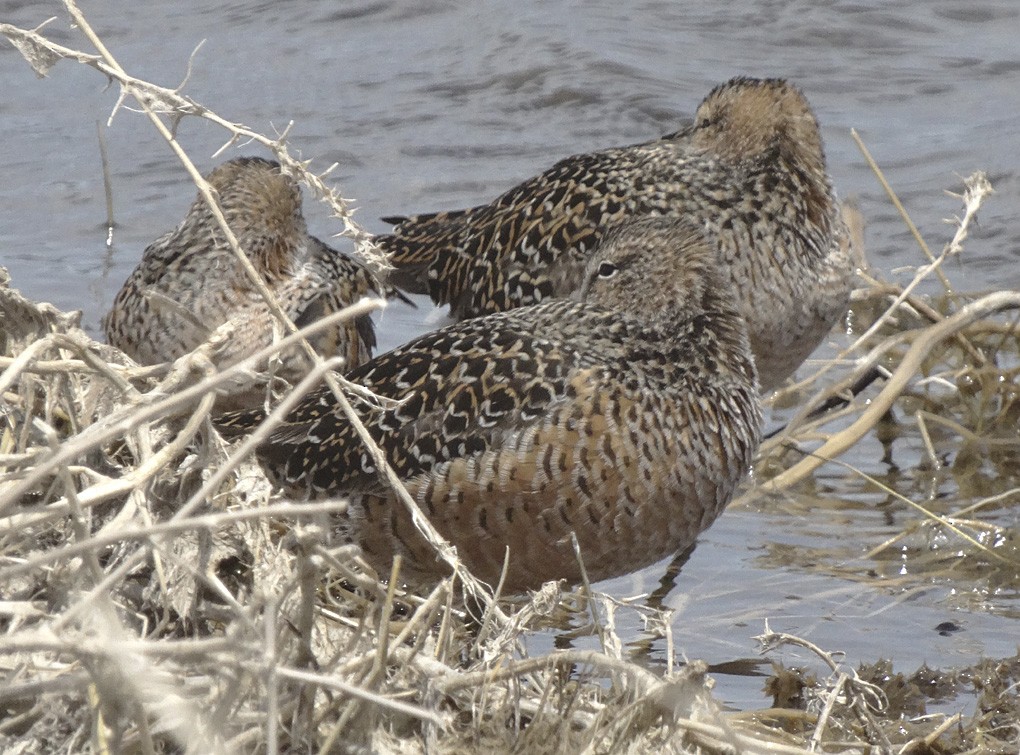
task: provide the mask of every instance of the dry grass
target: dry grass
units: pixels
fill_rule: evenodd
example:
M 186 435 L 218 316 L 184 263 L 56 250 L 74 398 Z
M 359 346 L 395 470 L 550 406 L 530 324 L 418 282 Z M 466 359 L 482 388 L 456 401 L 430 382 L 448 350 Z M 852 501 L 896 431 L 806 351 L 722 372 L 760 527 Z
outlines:
M 258 434 L 231 448 L 212 430 L 210 414 L 217 386 L 251 373 L 262 357 L 302 338 L 288 322 L 289 339 L 223 373 L 215 373 L 202 348 L 169 366 L 143 368 L 80 331 L 76 317 L 26 299 L 0 279 L 0 629 L 0 737 L 5 751 L 190 752 L 680 752 L 780 753 L 893 751 L 905 753 L 1017 751 L 1017 660 L 958 672 L 952 684 L 979 686 L 983 695 L 973 717 L 921 716 L 909 700 L 919 682 L 879 665 L 859 672 L 801 639 L 767 631 L 759 638 L 765 651 L 792 642 L 819 657 L 830 673 L 818 680 L 781 668 L 769 683 L 776 707 L 742 714 L 722 711 L 703 663 L 692 661 L 674 670 L 669 614 L 581 589 L 566 593 L 553 584 L 526 599 L 502 602 L 469 574 L 419 511 L 418 520 L 450 567 L 450 576 L 426 595 L 406 595 L 366 567 L 349 547 L 332 543 L 328 515 L 344 508 L 342 501 L 302 506 L 278 501 L 250 453 Z M 1020 308 L 1020 293 L 1003 291 L 976 298 L 954 295 L 936 306 L 912 292 L 928 275 L 942 276 L 942 261 L 962 252 L 969 224 L 991 188 L 980 174 L 968 179 L 954 236 L 903 288 L 863 275 L 854 305 L 870 325 L 849 350 L 788 391 L 805 407 L 783 434 L 764 444 L 760 468 L 766 481 L 746 494 L 755 497 L 793 488 L 880 427 L 894 405 L 929 438 L 933 427 L 947 427 L 993 464 L 1018 458 L 1020 330 L 1008 311 Z M 214 198 L 172 135 L 181 117 L 198 116 L 226 129 L 229 144 L 243 137 L 263 144 L 333 207 L 367 259 L 374 259 L 369 237 L 353 221 L 342 197 L 288 154 L 284 138 L 270 139 L 224 119 L 178 92 L 136 79 L 123 71 L 70 0 L 67 9 L 96 54 L 53 45 L 40 31 L 0 28 L 41 74 L 64 58 L 95 68 L 121 87 L 120 106 L 132 99 L 173 147 L 214 206 Z M 978 562 L 1017 571 L 1014 535 L 977 519 L 980 505 L 949 517 L 924 510 L 932 525 L 961 538 Z M 667 643 L 667 670 L 659 675 L 627 659 L 615 628 L 620 611 L 636 611 Z M 528 656 L 524 639 L 565 615 L 584 616 L 601 649 Z M 889 375 L 867 401 L 847 396 L 845 406 L 815 418 L 809 413 L 879 366 Z M 278 417 L 317 381 L 329 380 L 340 397 L 345 387 L 318 358 L 317 367 L 275 413 Z M 1020 499 L 1016 484 L 987 495 L 986 507 Z M 351 317 L 371 302 L 337 315 Z

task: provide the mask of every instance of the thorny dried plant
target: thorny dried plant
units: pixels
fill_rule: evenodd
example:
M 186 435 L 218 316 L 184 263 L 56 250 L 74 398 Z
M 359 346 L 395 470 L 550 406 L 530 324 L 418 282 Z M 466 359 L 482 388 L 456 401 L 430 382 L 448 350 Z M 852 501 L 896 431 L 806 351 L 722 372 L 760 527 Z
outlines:
M 336 393 L 358 389 L 335 379 L 322 359 L 255 435 L 230 448 L 209 423 L 216 387 L 329 321 L 299 331 L 284 321 L 287 339 L 219 374 L 201 348 L 171 365 L 143 368 L 80 331 L 76 317 L 23 299 L 5 277 L 0 282 L 0 465 L 0 656 L 5 682 L 0 691 L 0 737 L 9 751 L 280 751 L 285 750 L 438 752 L 489 749 L 524 752 L 764 752 L 861 751 L 938 752 L 953 726 L 960 749 L 1015 745 L 1016 731 L 966 728 L 959 717 L 931 716 L 905 723 L 882 713 L 883 692 L 838 665 L 831 654 L 794 637 L 766 633 L 768 648 L 791 642 L 823 659 L 833 673 L 803 710 L 725 713 L 714 697 L 704 663 L 690 662 L 674 672 L 670 615 L 638 601 L 619 601 L 583 588 L 567 593 L 553 583 L 523 601 L 498 602 L 466 572 L 419 511 L 419 521 L 452 573 L 426 595 L 401 594 L 398 574 L 374 575 L 351 548 L 332 542 L 328 516 L 344 509 L 343 500 L 312 504 L 280 503 L 249 453 L 278 418 L 317 382 L 333 380 Z M 856 307 L 877 303 L 871 324 L 847 351 L 789 390 L 809 399 L 784 432 L 763 447 L 763 482 L 746 496 L 772 495 L 791 488 L 852 447 L 911 392 L 937 385 L 983 401 L 977 416 L 997 415 L 983 425 L 961 409 L 953 419 L 932 411 L 917 414 L 919 424 L 951 423 L 975 442 L 1014 443 L 997 416 L 1016 417 L 1020 328 L 999 314 L 1020 307 L 1020 293 L 1002 291 L 967 302 L 956 296 L 943 314 L 914 292 L 925 278 L 936 273 L 950 289 L 940 264 L 963 250 L 969 224 L 991 188 L 981 173 L 966 180 L 964 211 L 953 238 L 936 258 L 913 229 L 929 260 L 905 287 L 879 282 L 862 269 Z M 87 53 L 56 45 L 41 32 L 0 24 L 0 30 L 42 76 L 64 58 L 96 69 L 120 87 L 114 114 L 133 100 L 175 151 L 215 211 L 215 198 L 173 134 L 188 115 L 212 122 L 230 134 L 226 146 L 244 140 L 263 145 L 330 204 L 365 258 L 386 268 L 340 194 L 289 154 L 285 132 L 274 140 L 222 118 L 180 92 L 137 79 L 123 70 L 71 0 L 64 1 L 73 23 L 98 52 Z M 651 634 L 666 638 L 668 672 L 660 675 L 627 658 L 615 627 L 619 611 L 637 611 Z M 589 628 L 601 650 L 568 650 L 530 658 L 524 641 L 529 632 L 565 613 Z M 875 367 L 886 369 L 884 385 L 865 402 L 848 394 Z M 1018 698 L 1006 684 L 974 718 L 983 722 Z M 374 305 L 364 302 L 333 317 L 353 317 Z M 995 536 L 980 536 L 975 545 L 992 553 Z M 813 416 L 813 408 L 841 401 L 844 407 Z M 827 434 L 823 427 L 836 421 L 848 426 Z M 787 467 L 792 448 L 804 456 Z

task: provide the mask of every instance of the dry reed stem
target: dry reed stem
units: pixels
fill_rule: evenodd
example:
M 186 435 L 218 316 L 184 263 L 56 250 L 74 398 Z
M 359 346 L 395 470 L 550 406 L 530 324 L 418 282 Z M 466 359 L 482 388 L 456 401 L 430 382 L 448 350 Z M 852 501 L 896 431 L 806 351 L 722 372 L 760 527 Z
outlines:
M 276 667 L 275 671 L 279 676 L 301 681 L 310 685 L 334 689 L 352 697 L 373 703 L 376 707 L 388 709 L 430 722 L 441 727 L 446 727 L 446 721 L 435 713 L 416 705 L 412 705 L 380 695 L 362 687 L 345 683 L 336 677 L 309 673 L 301 670 L 282 667 Z
M 15 565 L 0 568 L 0 583 L 32 572 L 56 561 L 73 559 L 91 551 L 99 550 L 121 542 L 127 542 L 200 530 L 210 532 L 251 519 L 268 518 L 299 520 L 304 517 L 320 517 L 324 514 L 340 512 L 347 506 L 343 500 L 327 500 L 301 504 L 290 502 L 266 506 L 253 510 L 244 510 L 179 517 L 165 522 L 147 524 L 141 527 L 122 526 L 112 532 L 92 534 L 87 541 L 78 542 L 41 552 Z
M 947 293 L 951 293 L 952 289 L 948 279 L 938 265 L 936 259 L 924 239 L 881 170 L 856 130 L 852 128 L 850 133 L 869 166 L 906 225 L 939 278 Z
M 919 504 L 870 475 L 842 462 L 834 461 L 867 481 L 873 486 L 887 495 L 913 508 L 931 521 L 949 530 L 967 542 L 978 551 L 990 558 L 1006 565 L 1020 566 L 1018 562 L 1001 554 L 965 531 L 957 523 L 960 519 L 960 514 L 952 516 L 942 516 Z M 888 541 L 881 546 L 869 552 L 869 557 L 885 549 L 889 545 Z
M 967 236 L 969 226 L 983 202 L 994 191 L 983 172 L 977 172 L 965 180 L 965 191 L 960 197 L 965 205 L 965 216 L 958 221 L 958 226 L 953 238 L 938 257 L 932 260 L 931 264 L 919 268 L 915 276 L 883 314 L 857 340 L 849 349 L 850 352 L 867 341 L 880 329 L 912 292 L 931 272 L 937 271 L 941 274 L 941 263 L 952 254 L 958 254 L 962 248 L 962 242 Z
M 920 369 L 922 363 L 936 346 L 980 319 L 999 312 L 1020 308 L 1020 292 L 995 292 L 964 306 L 957 313 L 941 322 L 917 332 L 912 344 L 881 391 L 860 414 L 858 418 L 851 426 L 829 438 L 822 446 L 788 469 L 760 486 L 764 492 L 777 492 L 787 488 L 806 478 L 825 462 L 836 458 L 848 450 L 870 431 L 879 420 L 892 406 Z
M 929 304 L 914 294 L 908 294 L 904 297 L 904 292 L 902 288 L 876 280 L 861 272 L 857 273 L 867 282 L 869 287 L 867 292 L 870 296 L 881 297 L 891 297 L 895 300 L 907 305 L 916 313 L 934 323 L 941 322 L 945 317 Z M 965 338 L 959 334 L 953 336 L 976 365 L 982 365 L 986 363 L 986 358 Z M 895 305 L 890 305 L 887 312 Z

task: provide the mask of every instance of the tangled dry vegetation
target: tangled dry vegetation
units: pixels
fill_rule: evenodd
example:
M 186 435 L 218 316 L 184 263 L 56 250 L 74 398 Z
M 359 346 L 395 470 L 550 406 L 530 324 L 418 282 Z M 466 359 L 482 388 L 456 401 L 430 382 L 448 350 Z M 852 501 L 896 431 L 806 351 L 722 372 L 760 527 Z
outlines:
M 249 453 L 257 437 L 230 448 L 209 421 L 217 384 L 252 370 L 253 360 L 216 375 L 201 350 L 169 366 L 143 368 L 82 332 L 76 316 L 22 298 L 4 274 L 0 282 L 0 628 L 0 741 L 5 752 L 283 752 L 749 752 L 1016 752 L 1020 665 L 1016 658 L 941 675 L 937 686 L 923 669 L 907 677 L 881 663 L 857 671 L 801 639 L 768 631 L 759 638 L 765 651 L 791 643 L 815 653 L 831 672 L 820 679 L 777 666 L 767 686 L 774 706 L 744 714 L 722 711 L 704 664 L 695 660 L 673 669 L 669 614 L 581 589 L 566 593 L 553 584 L 526 600 L 496 601 L 431 533 L 452 574 L 426 595 L 401 595 L 394 580 L 379 580 L 348 548 L 331 543 L 327 516 L 343 503 L 304 505 L 278 501 Z M 928 276 L 942 276 L 941 261 L 960 252 L 971 220 L 990 188 L 981 174 L 968 179 L 954 238 L 903 288 L 863 275 L 854 305 L 869 326 L 847 352 L 792 389 L 805 407 L 783 432 L 763 445 L 758 484 L 744 496 L 764 496 L 799 484 L 880 427 L 894 405 L 930 438 L 934 427 L 954 435 L 987 474 L 1019 475 L 1020 327 L 1009 311 L 1020 308 L 1020 293 L 1003 291 L 976 298 L 948 293 L 937 306 L 912 292 Z M 284 138 L 269 139 L 227 121 L 180 94 L 133 78 L 123 71 L 70 0 L 67 9 L 97 55 L 53 45 L 42 33 L 0 24 L 0 30 L 42 75 L 63 58 L 91 66 L 118 83 L 124 101 L 132 98 L 179 154 L 201 188 L 205 182 L 173 140 L 172 130 L 186 114 L 213 121 L 231 136 L 260 141 L 334 207 L 365 256 L 371 258 L 370 238 L 352 222 L 343 199 L 288 154 Z M 981 522 L 977 508 L 953 518 L 930 514 L 929 524 L 958 536 L 973 563 L 1017 574 L 1016 534 Z M 614 626 L 622 611 L 636 611 L 667 647 L 668 668 L 660 675 L 629 659 Z M 578 618 L 602 649 L 529 656 L 523 639 L 534 629 L 556 624 L 566 614 Z M 980 689 L 981 697 L 972 716 L 922 715 L 934 690 Z M 877 372 L 880 381 L 867 402 L 843 394 Z M 320 363 L 309 381 L 323 379 L 331 365 Z M 1016 503 L 1017 485 L 996 495 Z

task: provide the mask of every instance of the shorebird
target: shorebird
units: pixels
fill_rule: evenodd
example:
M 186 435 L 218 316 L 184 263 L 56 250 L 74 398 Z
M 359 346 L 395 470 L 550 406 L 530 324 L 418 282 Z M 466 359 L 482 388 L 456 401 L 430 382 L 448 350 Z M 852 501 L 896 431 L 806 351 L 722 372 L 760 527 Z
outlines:
M 355 401 L 356 411 L 417 504 L 477 577 L 496 584 L 509 549 L 505 588 L 516 593 L 554 579 L 579 580 L 580 574 L 569 534 L 576 533 L 588 574 L 595 580 L 635 570 L 686 547 L 716 519 L 747 472 L 760 438 L 761 406 L 753 359 L 728 279 L 719 272 L 717 254 L 697 227 L 678 219 L 645 218 L 614 229 L 590 260 L 575 299 L 558 299 L 451 324 L 371 360 L 347 375 L 350 380 L 399 403 L 382 406 Z M 442 576 L 444 567 L 415 528 L 408 511 L 386 484 L 330 391 L 312 392 L 257 451 L 269 475 L 293 498 L 349 497 L 349 508 L 336 525 L 343 539 L 359 544 L 369 561 L 387 573 L 394 553 L 403 556 L 403 577 L 414 582 Z M 228 414 L 220 420 L 226 434 L 239 434 L 259 424 L 263 411 Z
M 853 271 L 848 235 L 829 179 L 817 121 L 803 93 L 784 80 L 740 77 L 715 87 L 699 106 L 692 126 L 646 143 L 571 156 L 484 205 L 464 210 L 385 219 L 396 224 L 393 233 L 376 238 L 397 270 L 392 280 L 407 290 L 430 294 L 436 304 L 449 304 L 456 320 L 473 317 L 569 294 L 581 284 L 586 263 L 608 229 L 627 218 L 654 215 L 685 217 L 704 229 L 733 287 L 738 308 L 747 322 L 763 391 L 776 389 L 816 347 L 847 307 Z
M 172 361 L 215 337 L 214 362 L 225 368 L 273 342 L 276 323 L 266 303 L 235 257 L 205 200 L 199 195 L 180 225 L 151 244 L 117 295 L 102 325 L 110 342 L 142 365 Z M 308 234 L 301 208 L 301 192 L 294 178 L 282 172 L 278 163 L 254 157 L 241 157 L 217 166 L 208 176 L 228 224 L 244 252 L 277 297 L 285 312 L 300 327 L 383 289 L 369 269 Z M 322 356 L 345 356 L 345 370 L 368 360 L 375 345 L 374 325 L 367 314 L 311 336 L 310 343 Z M 278 375 L 293 383 L 308 368 L 307 356 L 295 347 L 282 353 Z M 259 399 L 248 385 L 234 398 L 241 406 Z

